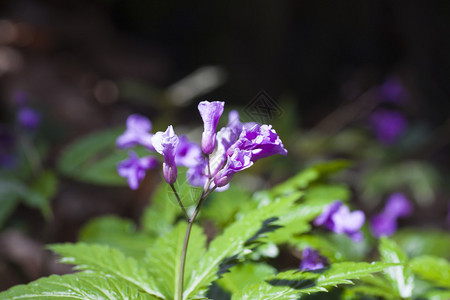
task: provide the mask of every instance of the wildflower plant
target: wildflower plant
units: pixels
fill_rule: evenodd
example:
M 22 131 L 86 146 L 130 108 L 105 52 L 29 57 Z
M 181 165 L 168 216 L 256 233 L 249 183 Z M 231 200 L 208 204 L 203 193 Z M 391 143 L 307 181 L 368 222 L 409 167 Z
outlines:
M 0 293 L 0 299 L 168 299 L 184 300 L 193 299 L 298 299 L 313 293 L 323 293 L 334 289 L 335 295 L 354 299 L 362 295 L 371 299 L 377 297 L 409 299 L 416 295 L 445 299 L 450 287 L 447 280 L 450 269 L 449 262 L 434 255 L 420 255 L 411 259 L 397 242 L 382 235 L 378 241 L 369 236 L 363 211 L 351 209 L 348 187 L 331 182 L 330 176 L 350 166 L 347 161 L 335 161 L 314 165 L 272 188 L 252 194 L 236 185 L 237 173 L 244 172 L 265 158 L 276 155 L 287 156 L 288 152 L 272 125 L 240 122 L 238 112 L 230 111 L 227 125 L 221 129 L 217 127 L 226 103 L 202 101 L 198 107 L 204 127 L 200 144 L 190 141 L 186 136 L 177 134 L 176 124 L 169 125 L 165 131 L 151 132 L 152 124 L 146 117 L 135 114 L 128 117 L 126 130 L 113 135 L 117 147 L 121 149 L 122 160 L 116 166 L 121 180 L 127 183 L 131 189 L 138 189 L 147 174 L 161 168 L 163 181 L 152 196 L 151 205 L 144 211 L 139 229 L 130 221 L 111 216 L 91 220 L 81 231 L 80 242 L 51 245 L 50 249 L 61 255 L 61 262 L 74 265 L 79 272 L 60 276 L 54 275 Z M 276 268 L 267 262 L 286 251 L 299 260 L 292 269 Z M 390 213 L 396 208 L 397 212 L 388 217 L 393 220 L 406 215 L 404 204 L 388 202 Z M 198 224 L 206 219 L 212 223 L 215 233 L 206 235 Z M 379 262 L 367 258 L 373 243 L 378 243 Z M 76 147 L 85 151 L 85 143 Z M 129 157 L 122 159 L 127 150 Z M 187 204 L 187 194 L 192 201 Z M 423 268 L 425 262 L 431 269 Z

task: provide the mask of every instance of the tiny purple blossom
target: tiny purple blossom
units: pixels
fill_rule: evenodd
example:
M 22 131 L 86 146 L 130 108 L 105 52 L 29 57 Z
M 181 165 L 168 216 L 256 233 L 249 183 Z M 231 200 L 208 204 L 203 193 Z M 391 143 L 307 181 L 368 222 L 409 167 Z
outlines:
M 252 155 L 252 161 L 255 162 L 260 159 L 276 154 L 287 155 L 287 151 L 278 135 L 271 125 L 261 125 L 257 124 L 252 127 L 248 129 L 244 127 L 241 133 L 239 138 L 227 151 L 228 157 L 232 154 L 236 148 L 243 150 L 251 151 Z
M 233 155 L 229 157 L 225 166 L 222 170 L 220 170 L 214 178 L 214 182 L 217 187 L 222 187 L 226 185 L 230 182 L 233 175 L 238 172 L 248 168 L 253 165 L 253 161 L 251 160 L 252 154 L 250 151 L 245 150 L 235 149 Z
M 129 148 L 138 145 L 138 144 L 143 146 L 149 150 L 154 150 L 152 143 L 153 134 L 149 133 L 152 127 L 152 124 L 149 119 L 141 115 L 137 114 L 131 114 L 127 119 L 127 128 L 124 133 L 117 138 L 116 143 L 117 147 L 122 148 Z
M 325 207 L 324 211 L 315 219 L 314 224 L 317 226 L 323 225 L 328 229 L 338 234 L 345 234 L 349 236 L 352 240 L 357 241 L 361 241 L 363 236 L 359 230 L 363 226 L 365 219 L 364 213 L 362 211 L 358 210 L 351 212 L 348 207 L 344 205 L 341 201 L 337 200 Z
M 172 184 L 176 181 L 177 177 L 177 167 L 175 161 L 176 152 L 179 141 L 178 136 L 174 132 L 173 127 L 170 125 L 165 132 L 159 132 L 155 133 L 152 140 L 154 149 L 160 154 L 164 156 L 165 161 L 163 164 L 163 174 L 165 179 L 167 183 Z
M 204 131 L 202 134 L 202 140 L 201 144 L 202 150 L 205 154 L 210 154 L 214 151 L 216 144 L 216 129 L 219 119 L 223 112 L 224 108 L 224 102 L 215 101 L 213 102 L 203 101 L 199 103 L 198 108 L 204 123 Z
M 131 151 L 129 153 L 129 158 L 123 161 L 118 164 L 118 172 L 121 177 L 127 178 L 127 182 L 131 189 L 136 190 L 139 186 L 139 184 L 144 178 L 147 170 L 155 168 L 159 164 L 156 158 L 150 156 L 141 158 L 139 158 L 135 152 Z
M 19 109 L 17 117 L 19 123 L 23 128 L 28 129 L 34 129 L 38 127 L 41 121 L 41 118 L 39 114 L 34 110 L 28 107 L 23 107 Z
M 197 166 L 203 159 L 202 153 L 201 149 L 199 145 L 189 140 L 186 136 L 183 135 L 179 137 L 179 142 L 178 146 L 176 150 L 175 163 L 176 161 L 177 166 L 184 166 L 189 168 Z
M 378 89 L 378 97 L 380 101 L 396 103 L 397 104 L 402 104 L 406 102 L 408 98 L 408 93 L 404 86 L 399 78 L 392 76 L 385 80 L 382 85 Z
M 324 268 L 325 259 L 319 255 L 319 253 L 311 248 L 307 247 L 302 252 L 302 258 L 300 266 L 300 270 L 303 271 L 311 271 Z
M 394 193 L 388 199 L 385 207 L 381 213 L 375 215 L 371 218 L 370 227 L 373 235 L 378 238 L 382 236 L 390 236 L 396 232 L 397 228 L 397 219 L 401 217 L 405 217 L 411 214 L 413 210 L 413 206 L 405 196 L 401 193 Z
M 407 126 L 407 122 L 404 116 L 400 112 L 384 109 L 377 109 L 370 117 L 370 122 L 372 127 L 376 134 L 379 141 L 386 144 L 390 144 L 396 141 L 405 131 Z

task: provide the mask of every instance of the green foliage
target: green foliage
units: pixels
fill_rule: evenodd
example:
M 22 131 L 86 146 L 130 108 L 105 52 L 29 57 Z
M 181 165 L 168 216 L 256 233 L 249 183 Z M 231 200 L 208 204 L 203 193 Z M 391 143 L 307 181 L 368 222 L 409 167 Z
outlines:
M 69 299 L 92 300 L 106 299 L 113 300 L 117 299 L 140 300 L 151 300 L 156 298 L 144 293 L 109 275 L 101 275 L 89 273 L 79 273 L 74 275 L 69 275 L 59 276 L 53 275 L 49 277 L 40 279 L 28 285 L 19 285 L 7 291 L 0 294 L 0 299 L 5 300 L 14 300 L 19 299 L 23 300 L 50 299 L 71 300 Z
M 450 233 L 446 231 L 434 229 L 412 228 L 400 230 L 392 237 L 407 254 L 411 257 L 422 255 L 431 255 L 444 257 L 450 260 Z
M 158 280 L 158 285 L 165 299 L 174 299 L 178 281 L 180 269 L 180 260 L 186 229 L 186 224 L 181 222 L 168 234 L 160 237 L 152 247 L 148 249 L 144 265 L 150 276 Z M 192 279 L 196 274 L 198 265 L 206 251 L 206 238 L 199 227 L 193 226 L 191 233 L 187 255 L 185 269 L 185 283 Z
M 147 269 L 137 260 L 130 257 L 126 257 L 123 253 L 116 249 L 103 245 L 93 245 L 81 243 L 75 244 L 62 244 L 50 246 L 50 249 L 58 253 L 62 256 L 61 262 L 77 265 L 75 269 L 94 271 L 103 275 L 111 275 L 155 297 L 164 299 L 163 295 L 157 282 L 157 278 L 150 277 Z
M 340 263 L 332 264 L 329 269 L 323 269 L 310 272 L 301 272 L 294 270 L 280 273 L 273 277 L 267 279 L 263 282 L 247 286 L 241 291 L 234 294 L 232 299 L 258 299 L 262 300 L 277 299 L 296 299 L 299 295 L 317 292 L 325 292 L 329 289 L 335 286 L 345 284 L 352 284 L 352 280 L 358 279 L 364 277 L 369 276 L 373 273 L 381 271 L 393 264 L 377 263 L 360 263 L 344 262 Z
M 218 284 L 224 289 L 232 293 L 237 293 L 248 285 L 257 283 L 267 278 L 276 273 L 276 269 L 271 266 L 264 263 L 243 263 L 245 264 L 240 264 L 231 268 L 228 273 L 223 274 L 222 278 L 218 280 Z
M 123 219 L 113 216 L 105 216 L 93 220 L 87 223 L 80 232 L 79 239 L 81 242 L 90 243 L 95 243 L 107 245 L 118 249 L 128 256 L 131 256 L 135 258 L 141 258 L 145 257 L 146 249 L 154 242 L 154 238 L 149 235 L 137 230 L 135 225 L 132 221 Z
M 126 180 L 118 175 L 117 170 L 117 163 L 127 158 L 127 152 L 119 149 L 114 145 L 117 138 L 125 129 L 121 127 L 93 133 L 76 140 L 66 147 L 58 161 L 58 170 L 63 174 L 69 177 L 85 182 L 104 185 L 126 185 Z M 134 149 L 140 156 L 148 156 L 149 152 L 144 149 L 138 147 Z
M 222 235 L 215 238 L 211 243 L 207 252 L 203 256 L 196 269 L 196 276 L 191 277 L 187 282 L 186 288 L 184 292 L 184 298 L 188 298 L 198 294 L 205 290 L 210 284 L 218 278 L 218 272 L 223 274 L 223 270 L 220 270 L 220 266 L 226 258 L 236 257 L 244 252 L 249 246 L 246 242 L 251 239 L 255 239 L 260 231 L 262 223 L 271 218 L 285 214 L 290 208 L 294 201 L 298 199 L 297 195 L 280 198 L 247 214 L 227 228 Z
M 399 266 L 387 268 L 385 271 L 387 277 L 391 283 L 395 290 L 398 296 L 404 298 L 411 297 L 413 293 L 414 282 L 414 278 L 411 270 L 406 264 L 408 261 L 408 257 L 399 247 L 395 242 L 386 238 L 381 238 L 379 247 L 379 251 L 383 261 L 389 263 L 402 263 L 406 265 L 402 266 Z
M 411 259 L 410 266 L 413 272 L 419 277 L 426 280 L 431 282 L 437 286 L 443 287 L 450 288 L 450 262 L 445 259 L 437 257 L 429 256 L 422 256 Z

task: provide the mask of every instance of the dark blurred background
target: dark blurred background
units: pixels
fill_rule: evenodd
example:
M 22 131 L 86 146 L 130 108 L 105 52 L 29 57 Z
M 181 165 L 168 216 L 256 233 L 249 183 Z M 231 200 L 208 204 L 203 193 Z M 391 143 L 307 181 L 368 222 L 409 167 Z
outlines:
M 223 100 L 227 106 L 243 110 L 262 89 L 285 113 L 273 124 L 279 123 L 293 157 L 299 161 L 310 158 L 301 151 L 305 147 L 297 140 L 308 130 L 330 135 L 350 124 L 358 123 L 364 127 L 364 120 L 375 107 L 372 101 L 374 90 L 390 78 L 396 78 L 407 92 L 407 101 L 401 108 L 410 124 L 419 124 L 426 136 L 421 138 L 417 151 L 407 155 L 419 160 L 430 162 L 444 175 L 448 176 L 450 129 L 450 1 L 398 1 L 380 0 L 314 1 L 250 1 L 235 3 L 228 1 L 192 2 L 120 0 L 1 0 L 0 5 L 0 122 L 8 125 L 15 121 L 15 96 L 19 91 L 26 93 L 29 105 L 40 111 L 43 120 L 39 135 L 46 140 L 47 152 L 43 163 L 46 168 L 54 168 L 62 150 L 73 140 L 94 131 L 124 124 L 128 114 L 138 112 L 151 118 L 154 123 L 154 131 L 161 130 L 169 123 L 190 128 L 202 126 L 196 104 L 202 100 Z M 3 280 L 0 290 L 14 284 L 31 280 L 49 272 L 40 268 L 41 259 L 16 250 L 26 248 L 41 251 L 42 245 L 50 242 L 75 241 L 80 226 L 94 216 L 111 213 L 137 219 L 154 186 L 151 182 L 136 193 L 122 187 L 100 187 L 61 177 L 57 194 L 52 199 L 53 218 L 49 223 L 33 208 L 20 205 L 9 219 L 9 227 L 26 229 L 26 235 L 15 229 L 4 232 L 0 238 L 1 255 L 0 276 Z M 431 224 L 437 213 L 443 220 L 449 193 L 444 192 L 435 197 L 441 199 L 424 214 Z M 292 167 L 286 171 L 279 170 L 271 180 L 278 182 L 300 170 Z M 54 267 L 51 272 L 65 272 Z M 159 175 L 152 175 L 156 181 Z

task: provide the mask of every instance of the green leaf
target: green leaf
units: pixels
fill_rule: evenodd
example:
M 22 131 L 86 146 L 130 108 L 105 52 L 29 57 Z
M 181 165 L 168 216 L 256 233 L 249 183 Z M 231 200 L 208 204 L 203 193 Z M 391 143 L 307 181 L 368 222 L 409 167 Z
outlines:
M 397 292 L 399 296 L 404 298 L 411 297 L 413 293 L 414 283 L 414 278 L 410 268 L 406 266 L 397 266 L 395 267 L 391 267 L 385 270 L 386 275 L 391 282 L 393 286 Z M 408 257 L 399 247 L 395 242 L 387 238 L 381 238 L 380 240 L 379 251 L 384 262 L 391 263 L 401 263 L 406 264 L 408 261 Z
M 82 242 L 94 244 L 104 244 L 118 249 L 128 256 L 131 256 L 135 258 L 143 258 L 146 253 L 146 249 L 153 245 L 154 239 L 148 235 L 137 231 L 135 225 L 131 220 L 127 220 L 112 216 L 105 216 L 103 217 L 97 218 L 88 222 L 82 229 L 79 236 L 79 240 Z
M 450 259 L 450 232 L 436 229 L 410 228 L 407 229 L 399 230 L 391 239 L 395 240 L 404 251 L 411 257 L 415 257 L 421 255 L 431 255 L 443 257 Z
M 265 281 L 254 285 L 249 285 L 239 292 L 235 293 L 232 298 L 241 300 L 248 299 L 257 299 L 261 300 L 278 299 L 296 299 L 302 294 L 308 294 L 318 292 L 325 292 L 334 286 L 345 284 L 352 284 L 352 281 L 360 278 L 369 276 L 373 273 L 381 271 L 387 267 L 393 265 L 379 262 L 371 263 L 360 262 L 362 263 L 344 262 L 332 264 L 329 269 L 323 269 L 310 272 L 301 272 L 297 270 L 293 270 L 280 273 L 273 277 L 269 278 Z
M 391 299 L 398 298 L 396 289 L 395 291 L 391 284 L 388 280 L 383 277 L 379 276 L 372 277 L 365 277 L 358 279 L 361 283 L 351 288 L 352 291 L 363 294 L 368 295 L 382 297 L 386 299 Z
M 235 293 L 242 289 L 246 286 L 250 284 L 254 284 L 259 282 L 268 277 L 276 273 L 276 269 L 271 266 L 264 263 L 243 263 L 245 264 L 240 264 L 231 268 L 228 273 L 223 274 L 222 278 L 216 282 L 224 289 L 232 293 Z
M 44 278 L 39 279 L 26 285 L 18 285 L 4 292 L 0 293 L 0 300 L 19 300 L 52 299 L 70 300 L 73 299 L 92 300 L 107 299 L 113 300 L 118 299 L 141 300 L 150 300 L 155 298 L 139 291 L 126 283 L 108 275 L 103 275 L 83 273 L 73 274 L 60 276 L 54 275 Z
M 50 201 L 54 196 L 57 191 L 58 181 L 56 175 L 51 171 L 48 170 L 41 173 L 37 179 L 30 187 L 30 193 L 28 197 L 24 198 L 24 202 L 28 205 L 32 207 L 36 207 L 40 209 L 43 215 L 47 218 L 51 217 L 51 212 Z
M 297 193 L 289 197 L 284 197 L 277 199 L 273 202 L 269 203 L 261 203 L 261 206 L 249 213 L 242 216 L 242 218 L 234 223 L 225 230 L 223 234 L 214 239 L 211 243 L 208 250 L 199 263 L 196 269 L 196 273 L 191 278 L 188 282 L 184 292 L 184 299 L 197 295 L 210 285 L 213 281 L 217 279 L 220 266 L 226 258 L 230 258 L 235 257 L 242 253 L 246 247 L 246 241 L 254 238 L 266 220 L 283 215 L 289 210 L 291 206 L 301 195 Z
M 181 215 L 181 209 L 178 204 L 170 199 L 168 192 L 169 185 L 165 182 L 161 182 L 154 193 L 151 198 L 151 203 L 145 210 L 141 219 L 142 226 L 142 230 L 154 236 L 159 236 L 171 231 L 173 227 L 178 215 Z
M 413 272 L 422 278 L 431 282 L 437 286 L 445 287 L 450 288 L 450 262 L 445 259 L 437 257 L 429 256 L 421 256 L 415 258 L 410 261 L 410 266 Z
M 271 196 L 276 196 L 285 194 L 289 194 L 296 191 L 301 190 L 306 188 L 313 183 L 324 177 L 335 173 L 349 167 L 351 165 L 349 161 L 345 160 L 336 160 L 334 161 L 321 163 L 313 166 L 302 171 L 296 175 L 282 183 L 270 190 Z
M 425 295 L 425 299 L 432 300 L 446 300 L 450 299 L 450 291 L 448 290 L 434 290 L 429 292 Z
M 49 248 L 58 253 L 62 256 L 61 262 L 76 265 L 76 269 L 88 270 L 107 275 L 111 275 L 136 287 L 160 299 L 164 299 L 156 279 L 150 276 L 148 270 L 141 265 L 139 261 L 130 257 L 126 257 L 123 253 L 116 249 L 103 245 L 95 245 L 80 243 L 76 244 L 65 244 L 51 245 Z
M 183 244 L 187 226 L 185 222 L 179 222 L 171 232 L 159 238 L 151 248 L 149 248 L 145 259 L 145 266 L 152 278 L 157 278 L 159 288 L 166 299 L 173 299 L 176 292 L 180 269 L 180 262 Z M 194 225 L 191 232 L 186 259 L 184 283 L 188 282 L 197 271 L 198 265 L 202 258 L 206 250 L 206 238 L 202 231 L 202 229 Z
M 125 128 L 121 127 L 93 133 L 76 140 L 64 149 L 62 154 L 58 161 L 58 170 L 63 174 L 72 178 L 85 182 L 104 185 L 126 185 L 126 180 L 118 175 L 117 170 L 117 164 L 128 157 L 128 152 L 123 150 L 117 149 L 115 142 L 118 136 L 123 133 Z M 141 147 L 137 147 L 133 149 L 140 156 L 147 156 L 151 154 Z

